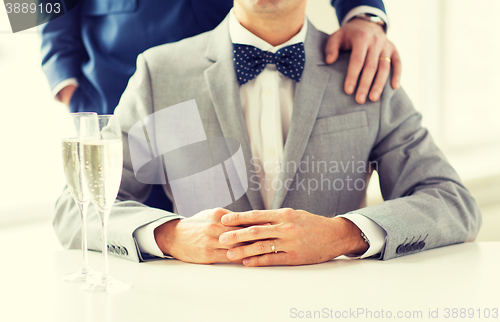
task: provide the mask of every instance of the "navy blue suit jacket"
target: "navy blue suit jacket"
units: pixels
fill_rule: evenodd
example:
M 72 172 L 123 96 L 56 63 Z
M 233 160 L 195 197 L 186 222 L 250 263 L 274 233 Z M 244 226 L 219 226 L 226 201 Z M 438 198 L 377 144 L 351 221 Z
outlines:
M 135 72 L 137 55 L 149 48 L 165 43 L 177 41 L 215 28 L 226 16 L 233 4 L 233 0 L 93 0 L 81 0 L 77 6 L 64 15 L 38 27 L 42 40 L 42 67 L 49 81 L 51 89 L 65 79 L 77 78 L 79 85 L 70 102 L 71 112 L 94 111 L 103 114 L 112 114 L 131 75 Z M 382 0 L 331 0 L 340 22 L 351 9 L 361 5 L 366 5 L 385 10 Z

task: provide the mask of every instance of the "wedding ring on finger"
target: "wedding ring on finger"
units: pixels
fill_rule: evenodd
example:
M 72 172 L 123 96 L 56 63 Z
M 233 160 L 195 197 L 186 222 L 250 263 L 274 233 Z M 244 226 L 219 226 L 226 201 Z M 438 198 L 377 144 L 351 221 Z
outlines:
M 271 252 L 277 253 L 277 251 L 275 245 L 275 241 L 274 239 L 270 239 L 271 245 Z
M 391 63 L 391 59 L 388 57 L 380 57 L 379 60 L 382 61 L 383 60 L 388 62 Z

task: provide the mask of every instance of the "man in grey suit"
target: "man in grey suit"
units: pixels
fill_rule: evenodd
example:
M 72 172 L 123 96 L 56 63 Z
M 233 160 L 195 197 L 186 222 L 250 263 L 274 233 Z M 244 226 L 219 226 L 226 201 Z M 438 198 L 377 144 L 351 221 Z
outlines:
M 428 131 L 421 127 L 421 118 L 402 89 L 394 90 L 387 84 L 379 101 L 360 105 L 341 89 L 348 65 L 348 55 L 341 56 L 334 65 L 325 65 L 322 50 L 328 36 L 316 30 L 304 17 L 306 0 L 235 0 L 233 9 L 222 23 L 213 31 L 175 43 L 152 48 L 138 57 L 137 70 L 128 85 L 115 112 L 122 126 L 124 145 L 124 168 L 119 198 L 112 211 L 109 227 L 109 249 L 116 255 L 137 261 L 152 257 L 172 257 L 193 263 L 241 262 L 247 266 L 312 264 L 327 261 L 342 255 L 358 258 L 374 256 L 385 260 L 432 248 L 473 240 L 481 224 L 481 217 L 477 204 L 434 143 Z M 206 137 L 236 138 L 241 145 L 248 181 L 247 192 L 223 208 L 205 209 L 189 217 L 150 208 L 140 204 L 148 197 L 150 186 L 139 179 L 133 165 L 135 137 L 130 135 L 134 125 L 143 123 L 151 116 L 194 99 Z M 66 189 L 57 204 L 54 226 L 60 240 L 68 248 L 79 248 L 79 222 L 77 209 Z M 366 178 L 371 169 L 378 171 L 384 202 L 376 206 L 361 208 L 366 192 Z M 89 209 L 89 249 L 99 249 L 99 220 L 94 211 Z M 172 188 L 171 172 L 194 160 L 182 160 L 178 154 L 176 162 L 165 161 L 170 182 L 165 182 L 165 191 L 177 205 Z M 214 183 L 206 181 L 203 188 L 193 187 L 192 203 L 206 191 L 214 189 Z M 381 54 L 380 64 L 391 63 Z M 175 136 L 154 139 L 175 140 Z M 183 123 L 181 119 L 169 120 Z

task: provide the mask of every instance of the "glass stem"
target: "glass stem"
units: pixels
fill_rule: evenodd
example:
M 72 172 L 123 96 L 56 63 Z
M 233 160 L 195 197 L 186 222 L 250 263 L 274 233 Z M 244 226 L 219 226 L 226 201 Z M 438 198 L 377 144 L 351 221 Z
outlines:
M 107 234 L 107 227 L 109 218 L 110 210 L 111 209 L 108 209 L 103 211 L 102 222 L 102 250 L 104 262 L 104 268 L 102 276 L 102 282 L 105 283 L 107 282 L 109 275 L 108 249 Z
M 82 226 L 82 237 L 81 235 L 82 243 L 82 249 L 83 257 L 82 270 L 81 268 L 82 273 L 86 274 L 89 270 L 88 263 L 88 248 L 87 233 L 86 220 L 88 207 L 89 205 L 89 201 L 85 201 L 87 202 L 79 203 L 79 204 Z

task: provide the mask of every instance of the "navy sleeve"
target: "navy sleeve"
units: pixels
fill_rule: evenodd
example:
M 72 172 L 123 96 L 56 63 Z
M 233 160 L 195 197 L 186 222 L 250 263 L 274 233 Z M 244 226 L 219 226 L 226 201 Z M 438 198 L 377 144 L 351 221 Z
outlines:
M 331 0 L 332 5 L 335 9 L 339 23 L 340 24 L 349 11 L 359 6 L 368 6 L 377 8 L 385 12 L 385 8 L 384 4 L 382 0 Z
M 63 80 L 74 77 L 77 78 L 81 75 L 81 63 L 87 55 L 81 38 L 80 27 L 80 5 L 77 5 L 62 16 L 41 25 L 37 28 L 41 38 L 41 48 L 42 68 L 48 79 L 51 90 Z

